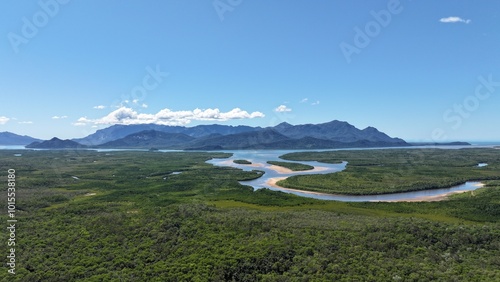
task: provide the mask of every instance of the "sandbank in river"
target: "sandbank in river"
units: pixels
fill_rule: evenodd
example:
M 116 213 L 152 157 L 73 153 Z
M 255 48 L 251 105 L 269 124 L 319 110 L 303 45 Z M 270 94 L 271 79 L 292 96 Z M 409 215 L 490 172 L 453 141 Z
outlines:
M 315 161 L 309 162 L 301 161 L 300 163 L 311 165 L 315 169 L 300 171 L 293 171 L 287 168 L 268 164 L 267 161 L 272 160 L 282 160 L 278 157 L 287 151 L 257 150 L 255 151 L 230 151 L 234 155 L 229 159 L 213 159 L 206 162 L 220 166 L 229 166 L 239 168 L 247 171 L 257 169 L 264 172 L 262 176 L 256 179 L 245 181 L 240 181 L 241 184 L 251 186 L 255 189 L 267 188 L 306 197 L 325 200 L 331 200 L 351 202 L 403 202 L 440 201 L 448 199 L 450 195 L 474 190 L 483 186 L 481 182 L 469 182 L 453 187 L 395 193 L 375 195 L 357 195 L 333 194 L 301 190 L 282 187 L 276 184 L 280 180 L 296 175 L 323 174 L 339 172 L 345 169 L 347 162 L 335 164 L 320 163 Z M 237 164 L 233 163 L 233 159 L 247 159 L 253 163 L 248 165 Z

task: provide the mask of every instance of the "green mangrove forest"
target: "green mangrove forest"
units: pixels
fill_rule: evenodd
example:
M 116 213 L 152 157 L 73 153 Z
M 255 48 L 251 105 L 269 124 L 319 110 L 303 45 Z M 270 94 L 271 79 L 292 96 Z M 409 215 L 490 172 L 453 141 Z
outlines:
M 287 179 L 285 184 L 307 189 L 318 186 L 322 191 L 353 193 L 376 193 L 444 186 L 473 179 L 484 180 L 485 188 L 452 196 L 447 201 L 435 202 L 354 203 L 318 200 L 264 189 L 254 190 L 237 182 L 260 177 L 258 171 L 244 171 L 229 167 L 217 167 L 204 162 L 212 158 L 228 158 L 230 154 L 214 152 L 147 152 L 67 150 L 48 151 L 0 150 L 0 169 L 5 189 L 0 195 L 0 201 L 6 206 L 9 168 L 15 170 L 16 184 L 16 245 L 8 247 L 7 212 L 1 213 L 0 219 L 5 226 L 0 233 L 4 265 L 0 274 L 0 281 L 326 281 L 500 281 L 500 150 L 486 149 L 444 150 L 391 150 L 345 151 L 289 154 L 284 158 L 301 161 L 314 160 L 325 162 L 348 161 L 347 170 L 335 174 L 298 176 Z M 7 258 L 9 248 L 15 248 L 16 259 L 15 274 L 8 273 Z M 489 164 L 485 167 L 476 168 L 478 162 Z

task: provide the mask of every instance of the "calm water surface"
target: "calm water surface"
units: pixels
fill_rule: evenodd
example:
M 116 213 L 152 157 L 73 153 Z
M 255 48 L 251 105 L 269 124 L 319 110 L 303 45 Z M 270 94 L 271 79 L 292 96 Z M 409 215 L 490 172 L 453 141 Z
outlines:
M 414 200 L 421 197 L 428 197 L 437 196 L 458 191 L 470 191 L 475 190 L 481 187 L 480 182 L 467 182 L 461 185 L 448 188 L 409 192 L 374 195 L 355 196 L 347 195 L 340 195 L 317 193 L 312 193 L 305 191 L 290 190 L 285 188 L 279 188 L 270 186 L 266 182 L 272 178 L 281 177 L 288 177 L 294 175 L 321 174 L 340 172 L 345 169 L 347 162 L 336 164 L 330 164 L 313 161 L 314 162 L 299 161 L 297 162 L 310 165 L 317 167 L 325 168 L 325 170 L 319 171 L 303 171 L 291 173 L 280 173 L 271 169 L 267 161 L 285 161 L 278 157 L 286 153 L 299 152 L 296 150 L 247 150 L 243 151 L 223 151 L 229 153 L 233 153 L 232 157 L 225 159 L 213 159 L 206 162 L 218 166 L 228 166 L 238 168 L 246 171 L 257 170 L 264 171 L 264 175 L 259 178 L 248 181 L 240 181 L 241 184 L 251 186 L 255 189 L 268 188 L 272 190 L 295 194 L 296 195 L 318 199 L 351 202 L 386 201 Z M 252 162 L 252 165 L 245 165 L 235 164 L 233 160 L 243 159 Z M 295 162 L 293 161 L 284 160 L 288 162 Z

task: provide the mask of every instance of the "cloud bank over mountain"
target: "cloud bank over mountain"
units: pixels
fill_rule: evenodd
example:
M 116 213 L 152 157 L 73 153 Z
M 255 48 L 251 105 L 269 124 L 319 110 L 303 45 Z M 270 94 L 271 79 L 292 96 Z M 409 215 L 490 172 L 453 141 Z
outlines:
M 90 124 L 101 125 L 111 125 L 120 124 L 124 125 L 143 124 L 174 125 L 188 125 L 192 120 L 224 121 L 236 119 L 246 119 L 261 118 L 265 116 L 263 113 L 257 111 L 250 113 L 239 108 L 235 108 L 227 112 L 221 112 L 218 108 L 212 109 L 201 109 L 197 108 L 193 110 L 181 111 L 175 111 L 165 108 L 154 114 L 140 113 L 131 108 L 125 107 L 121 107 L 103 117 L 96 119 L 89 119 L 86 117 L 81 117 L 73 124 L 77 126 L 82 126 Z

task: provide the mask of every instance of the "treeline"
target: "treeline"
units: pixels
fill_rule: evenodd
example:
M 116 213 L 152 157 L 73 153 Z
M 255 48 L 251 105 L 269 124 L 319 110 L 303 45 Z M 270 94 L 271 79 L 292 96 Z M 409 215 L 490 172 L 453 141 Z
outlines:
M 183 204 L 149 210 L 138 209 L 137 213 L 129 212 L 139 208 L 116 205 L 71 206 L 25 218 L 19 231 L 18 264 L 16 277 L 0 274 L 7 281 L 238 281 L 299 281 L 303 280 L 330 281 L 384 281 L 391 280 L 414 281 L 493 281 L 500 279 L 499 266 L 500 230 L 497 225 L 469 225 L 440 223 L 414 218 L 382 218 L 313 211 L 260 212 L 243 209 L 218 209 L 202 204 Z

